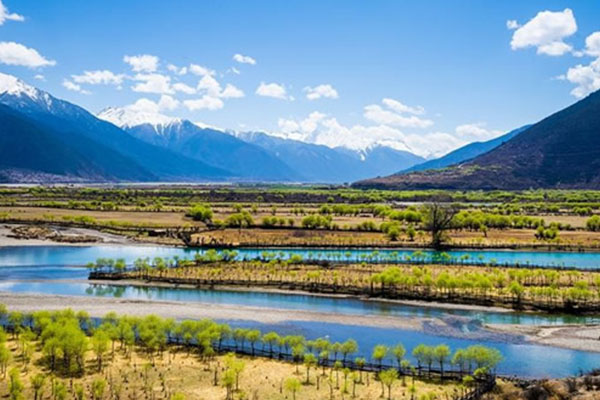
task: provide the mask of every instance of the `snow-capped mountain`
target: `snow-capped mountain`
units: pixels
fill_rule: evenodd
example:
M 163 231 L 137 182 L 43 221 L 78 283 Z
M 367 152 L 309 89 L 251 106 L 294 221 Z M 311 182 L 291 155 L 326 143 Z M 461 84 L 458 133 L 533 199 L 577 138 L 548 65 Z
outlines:
M 108 108 L 95 116 L 79 106 L 57 98 L 10 75 L 0 73 L 0 140 L 1 144 L 0 181 L 150 181 L 165 180 L 169 181 L 228 180 L 261 181 L 348 182 L 369 176 L 387 174 L 410 166 L 422 160 L 412 154 L 383 147 L 376 147 L 360 153 L 348 149 L 332 148 L 274 137 L 263 133 L 233 133 L 193 123 L 189 121 L 133 108 Z
M 162 134 L 165 128 L 174 124 L 179 124 L 183 121 L 178 118 L 171 117 L 158 113 L 136 110 L 126 107 L 107 107 L 97 114 L 97 117 L 112 123 L 122 128 L 134 127 L 139 125 L 148 124 L 154 126 L 156 129 L 157 133 Z
M 233 172 L 238 179 L 257 181 L 263 180 L 274 181 L 298 181 L 303 178 L 294 171 L 282 160 L 257 146 L 239 139 L 223 131 L 210 128 L 201 127 L 190 121 L 166 116 L 161 114 L 138 110 L 130 107 L 118 108 L 111 107 L 104 110 L 99 113 L 97 117 L 111 122 L 119 126 L 131 135 L 148 143 L 165 148 L 186 156 Z
M 0 102 L 3 106 L 2 121 L 0 125 L 0 134 L 6 144 L 13 143 L 13 138 L 22 138 L 19 147 L 25 143 L 36 149 L 36 140 L 42 140 L 48 145 L 47 149 L 40 148 L 38 157 L 54 159 L 57 167 L 68 160 L 68 155 L 72 154 L 76 156 L 69 165 L 54 168 L 51 161 L 41 166 L 32 152 L 26 151 L 18 155 L 18 159 L 14 159 L 10 153 L 13 149 L 7 147 L 1 148 L 6 154 L 6 159 L 2 163 L 4 169 L 19 168 L 25 171 L 30 176 L 35 177 L 37 172 L 46 172 L 57 175 L 76 176 L 84 180 L 98 181 L 103 180 L 222 180 L 233 176 L 230 172 L 146 143 L 129 135 L 115 125 L 99 119 L 79 106 L 56 98 L 50 94 L 29 85 L 10 75 L 0 73 Z
M 278 137 L 260 132 L 237 132 L 236 137 L 259 146 L 280 158 L 310 182 L 328 182 L 337 183 L 350 182 L 367 177 L 387 174 L 391 171 L 397 171 L 397 168 L 407 168 L 413 165 L 424 161 L 424 159 L 409 152 L 397 150 L 383 146 L 375 146 L 365 150 L 357 151 L 340 147 L 335 148 Z

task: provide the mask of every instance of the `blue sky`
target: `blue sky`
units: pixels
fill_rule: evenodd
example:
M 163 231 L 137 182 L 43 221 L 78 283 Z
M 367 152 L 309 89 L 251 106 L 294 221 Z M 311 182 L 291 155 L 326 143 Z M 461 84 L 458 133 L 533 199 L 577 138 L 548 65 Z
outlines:
M 585 40 L 600 29 L 600 2 L 591 1 L 295 1 L 85 0 L 2 0 L 0 35 L 0 70 L 95 112 L 109 106 L 130 106 L 132 110 L 165 114 L 232 130 L 259 130 L 316 143 L 362 148 L 378 143 L 409 149 L 424 156 L 439 155 L 472 140 L 487 139 L 522 125 L 536 121 L 568 105 L 591 90 L 600 88 L 600 63 L 593 36 L 587 48 Z

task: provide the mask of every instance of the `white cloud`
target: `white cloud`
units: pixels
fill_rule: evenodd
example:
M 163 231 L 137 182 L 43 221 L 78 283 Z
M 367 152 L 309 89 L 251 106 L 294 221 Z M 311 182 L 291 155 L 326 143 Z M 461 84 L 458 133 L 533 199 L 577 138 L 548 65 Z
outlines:
M 278 118 L 278 132 L 272 134 L 277 136 L 309 143 L 324 145 L 330 147 L 344 147 L 358 151 L 381 145 L 411 152 L 424 157 L 439 157 L 472 141 L 488 140 L 501 134 L 502 131 L 487 129 L 485 123 L 474 123 L 457 126 L 454 132 L 407 132 L 385 121 L 378 121 L 373 125 L 366 125 L 358 124 L 347 126 L 341 123 L 334 117 L 315 110 L 303 119 L 287 118 Z M 386 106 L 405 112 L 424 113 L 423 107 L 410 107 L 392 99 L 387 99 Z M 399 114 L 383 109 L 379 105 L 374 105 L 382 110 L 394 114 L 391 122 L 395 123 Z M 408 128 L 422 128 L 424 123 L 412 124 Z M 410 119 L 414 115 L 402 118 Z
M 186 75 L 188 71 L 188 68 L 186 67 L 182 67 L 180 68 L 172 64 L 168 64 L 167 69 L 172 72 L 178 75 Z
M 10 65 L 23 66 L 31 68 L 34 68 L 50 66 L 54 66 L 56 62 L 45 58 L 36 51 L 36 50 L 14 42 L 0 42 L 0 63 Z
M 81 86 L 70 81 L 65 79 L 62 83 L 62 86 L 71 91 L 80 92 L 78 93 L 87 94 L 91 94 L 90 92 L 81 88 Z
M 165 94 L 173 94 L 174 90 L 171 88 L 170 83 L 171 77 L 155 73 L 151 74 L 136 74 L 133 79 L 140 82 L 133 86 L 132 90 L 136 92 L 150 93 Z
M 209 95 L 213 97 L 219 97 L 221 90 L 221 86 L 217 80 L 211 75 L 207 74 L 202 77 L 199 82 L 197 86 L 197 90 L 205 91 Z
M 183 103 L 187 109 L 191 111 L 202 110 L 217 110 L 223 108 L 224 104 L 222 100 L 216 97 L 214 97 L 207 95 L 205 95 L 201 98 L 190 100 L 185 100 Z
M 280 118 L 278 122 L 279 132 L 274 135 L 290 139 L 333 147 L 341 146 L 355 150 L 364 150 L 377 145 L 389 146 L 398 150 L 410 151 L 421 156 L 440 156 L 464 144 L 465 141 L 447 133 L 436 132 L 422 134 L 406 133 L 396 128 L 384 125 L 378 125 L 366 126 L 362 125 L 344 126 L 335 118 L 316 111 L 311 113 L 304 119 L 300 120 Z
M 587 37 L 585 42 L 586 46 L 585 53 L 591 56 L 593 56 L 600 57 L 600 31 L 591 34 Z
M 179 82 L 174 84 L 173 83 L 172 88 L 176 91 L 181 92 L 189 95 L 190 94 L 194 94 L 196 93 L 196 89 L 184 83 Z
M 215 71 L 210 69 L 206 67 L 195 64 L 190 64 L 189 68 L 189 72 L 195 75 L 201 76 L 212 75 L 210 76 L 215 75 Z
M 507 29 L 512 30 L 517 29 L 520 27 L 519 23 L 515 20 L 507 20 L 506 25 Z
M 237 75 L 240 75 L 240 71 L 237 68 L 233 67 L 229 70 L 233 73 Z
M 323 98 L 337 99 L 339 96 L 337 91 L 332 85 L 328 84 L 322 84 L 315 87 L 307 87 L 303 89 L 307 93 L 306 95 L 307 99 L 312 100 Z
M 433 125 L 433 121 L 421 118 L 415 115 L 402 115 L 405 114 L 422 114 L 426 111 L 421 107 L 411 107 L 393 99 L 386 98 L 381 101 L 388 108 L 386 109 L 381 106 L 376 104 L 368 105 L 364 108 L 364 116 L 365 118 L 378 124 L 407 128 L 426 128 Z
M 140 98 L 134 103 L 124 107 L 124 108 L 132 111 L 148 113 L 158 113 L 160 110 L 158 103 L 146 98 Z
M 144 54 L 146 55 L 128 56 L 124 56 L 123 61 L 131 66 L 132 70 L 135 72 L 144 72 L 149 73 L 157 71 L 158 68 L 159 58 L 155 56 Z
M 540 12 L 532 19 L 522 26 L 515 30 L 511 42 L 511 49 L 516 50 L 531 47 L 537 47 L 537 54 L 544 54 L 552 56 L 558 56 L 566 53 L 572 51 L 572 46 L 564 42 L 564 39 L 574 34 L 577 30 L 577 26 L 575 18 L 571 9 L 566 8 L 565 10 L 557 12 L 547 11 Z
M 421 106 L 417 106 L 413 107 L 406 105 L 397 100 L 389 98 L 383 98 L 382 103 L 392 110 L 398 113 L 406 113 L 418 115 L 421 115 L 425 113 L 425 109 Z
M 171 111 L 176 109 L 180 105 L 179 101 L 168 95 L 162 95 L 157 103 L 156 102 L 147 98 L 140 98 L 134 103 L 124 107 L 124 109 L 138 113 L 157 114 L 165 110 Z
M 9 13 L 8 9 L 4 6 L 1 0 L 0 1 L 0 25 L 3 25 L 5 21 L 9 20 L 14 21 L 20 21 L 18 22 L 24 21 L 24 17 L 18 14 L 14 13 Z
M 569 68 L 564 78 L 570 82 L 577 86 L 571 91 L 571 94 L 578 98 L 582 98 L 595 91 L 600 89 L 600 57 L 586 65 L 579 65 Z
M 168 95 L 162 95 L 158 103 L 158 106 L 159 110 L 167 110 L 172 111 L 178 108 L 180 103 L 178 100 Z
M 106 85 L 114 85 L 116 86 L 121 85 L 126 75 L 120 74 L 115 74 L 108 70 L 97 70 L 95 71 L 86 71 L 81 75 L 73 75 L 71 76 L 74 82 L 81 84 L 83 83 L 93 85 L 105 84 Z
M 468 142 L 475 141 L 484 141 L 492 139 L 499 136 L 505 132 L 498 130 L 490 130 L 485 128 L 486 124 L 482 122 L 477 123 L 473 123 L 460 125 L 455 128 L 456 136 Z
M 233 57 L 233 60 L 239 63 L 254 65 L 256 64 L 256 60 L 253 58 L 252 57 L 239 54 L 235 54 Z
M 255 93 L 260 96 L 267 97 L 275 98 L 285 100 L 293 100 L 293 98 L 288 96 L 285 86 L 275 83 L 268 83 L 261 82 L 257 89 Z
M 46 79 L 44 75 L 40 74 L 36 74 L 34 77 L 34 79 L 41 81 L 45 81 Z
M 220 93 L 220 97 L 223 98 L 241 98 L 245 96 L 244 92 L 240 89 L 231 84 L 227 84 L 224 90 Z

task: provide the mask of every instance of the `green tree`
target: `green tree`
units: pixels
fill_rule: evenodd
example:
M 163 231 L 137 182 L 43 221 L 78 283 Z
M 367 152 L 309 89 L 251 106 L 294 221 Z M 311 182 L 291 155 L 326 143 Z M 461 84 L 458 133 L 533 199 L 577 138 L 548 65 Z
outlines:
M 316 356 L 312 353 L 305 353 L 304 356 L 304 364 L 306 368 L 306 384 L 310 384 L 310 370 L 311 368 L 316 366 L 317 364 L 317 360 Z
M 401 368 L 402 362 L 403 359 L 406 353 L 406 350 L 402 344 L 399 343 L 393 347 L 391 351 L 394 356 L 395 357 L 398 364 L 398 367 Z
M 107 384 L 105 380 L 101 378 L 96 378 L 92 383 L 92 389 L 93 399 L 96 400 L 100 400 L 104 397 L 104 393 L 106 389 Z
M 388 347 L 384 345 L 377 345 L 373 348 L 372 355 L 372 359 L 376 361 L 378 363 L 380 371 L 382 369 L 382 365 L 384 358 L 388 355 L 389 351 Z
M 441 378 L 443 378 L 444 370 L 444 365 L 451 353 L 450 349 L 447 345 L 443 344 L 436 346 L 433 350 L 433 354 L 437 361 L 438 361 L 440 368 Z
M 396 369 L 391 368 L 387 370 L 379 372 L 379 378 L 382 383 L 388 388 L 388 400 L 391 400 L 391 394 L 392 386 L 397 379 L 398 377 L 398 373 Z
M 11 400 L 24 400 L 25 398 L 23 393 L 24 389 L 24 385 L 21 380 L 19 370 L 16 368 L 12 368 L 9 372 L 9 386 L 8 384 L 9 398 Z
M 34 400 L 42 399 L 43 397 L 43 389 L 45 381 L 45 376 L 42 374 L 38 373 L 30 378 L 31 384 L 34 394 Z
M 103 367 L 103 360 L 105 355 L 108 351 L 109 347 L 110 339 L 106 332 L 104 330 L 98 329 L 93 334 L 90 341 L 92 349 L 95 354 L 97 359 L 98 371 L 101 371 Z
M 299 380 L 295 377 L 291 377 L 287 379 L 286 380 L 284 384 L 286 391 L 291 392 L 293 400 L 296 400 L 296 394 L 300 389 L 301 388 L 301 384 Z

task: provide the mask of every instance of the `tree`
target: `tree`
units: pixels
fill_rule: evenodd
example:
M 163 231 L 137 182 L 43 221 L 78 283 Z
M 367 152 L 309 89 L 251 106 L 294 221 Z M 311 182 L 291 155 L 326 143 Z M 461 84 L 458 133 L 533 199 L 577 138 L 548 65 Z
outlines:
M 250 343 L 252 355 L 253 357 L 255 354 L 255 347 L 256 343 L 260 341 L 261 335 L 260 331 L 258 330 L 247 330 L 245 336 L 246 340 Z
M 292 357 L 294 361 L 296 364 L 296 373 L 298 373 L 298 366 L 301 361 L 302 361 L 304 353 L 305 353 L 305 348 L 303 344 L 301 343 L 296 343 L 292 348 Z
M 413 349 L 412 354 L 417 361 L 419 372 L 420 373 L 422 365 L 427 364 L 430 370 L 431 363 L 433 362 L 433 352 L 431 347 L 423 344 L 420 344 Z
M 109 348 L 110 339 L 106 332 L 101 329 L 97 329 L 92 336 L 90 341 L 93 352 L 96 354 L 98 367 L 98 371 L 101 371 L 103 366 L 103 359 Z
M 273 345 L 279 343 L 280 339 L 280 336 L 275 332 L 269 332 L 264 335 L 263 335 L 262 339 L 263 343 L 268 344 L 269 348 L 269 351 L 272 356 L 273 352 Z
M 437 249 L 441 248 L 445 238 L 445 231 L 451 228 L 453 220 L 458 211 L 455 206 L 450 206 L 435 202 L 424 205 L 423 210 L 423 225 L 426 230 L 430 231 L 431 235 L 431 244 L 433 248 Z
M 391 353 L 392 351 L 392 353 L 396 359 L 399 368 L 401 368 L 402 364 L 403 357 L 405 356 L 406 352 L 405 347 L 401 344 L 399 343 L 393 347 Z
M 74 388 L 74 395 L 76 400 L 83 400 L 85 395 L 85 391 L 83 385 L 79 383 L 75 383 Z
M 9 395 L 9 400 L 24 400 L 25 398 L 23 394 L 24 389 L 24 385 L 20 378 L 19 370 L 16 368 L 12 368 L 9 372 L 9 389 L 8 387 Z
M 245 364 L 243 360 L 237 358 L 234 353 L 228 353 L 225 357 L 224 361 L 226 366 L 231 373 L 233 373 L 235 385 L 235 389 L 238 390 L 239 388 L 239 377 L 245 368 Z
M 306 384 L 310 384 L 310 378 L 309 374 L 310 372 L 310 368 L 311 368 L 317 365 L 317 360 L 316 356 L 312 353 L 305 353 L 304 356 L 304 362 L 306 369 Z
M 66 400 L 67 394 L 67 390 L 66 385 L 62 382 L 58 382 L 55 384 L 54 391 L 54 396 L 55 400 Z M 94 397 L 95 400 L 98 400 L 102 398 L 101 396 L 99 397 Z
M 201 204 L 196 204 L 189 209 L 186 215 L 192 218 L 193 220 L 202 222 L 207 223 L 211 221 L 213 217 L 213 213 L 212 209 L 208 206 Z
M 387 370 L 379 372 L 379 378 L 383 385 L 384 384 L 388 389 L 388 400 L 391 400 L 391 392 L 393 383 L 397 380 L 398 376 L 398 373 L 396 369 L 391 368 Z
M 348 356 L 357 352 L 358 352 L 358 343 L 353 339 L 347 339 L 341 346 L 341 350 L 343 357 L 343 362 L 345 366 L 347 359 Z
M 34 393 L 34 400 L 42 399 L 43 397 L 43 388 L 45 381 L 45 376 L 42 374 L 38 373 L 30 378 L 31 383 Z
M 440 371 L 441 377 L 443 380 L 444 368 L 444 364 L 447 360 L 451 353 L 450 349 L 447 345 L 443 344 L 436 346 L 433 350 L 433 354 L 434 356 L 437 360 L 440 366 Z
M 92 391 L 93 399 L 96 400 L 100 400 L 103 398 L 106 387 L 107 384 L 105 380 L 101 378 L 96 378 L 92 383 Z
M 390 349 L 386 346 L 382 345 L 376 345 L 373 349 L 372 356 L 373 360 L 378 361 L 376 362 L 379 364 L 379 368 L 381 371 L 382 367 L 383 360 L 387 355 Z
M 7 369 L 9 363 L 12 357 L 12 355 L 10 351 L 7 347 L 5 343 L 1 343 L 3 344 L 0 344 L 0 369 L 3 375 L 3 377 L 6 377 Z
M 235 375 L 233 371 L 231 370 L 226 370 L 222 378 L 222 385 L 226 388 L 227 392 L 226 397 L 227 400 L 233 399 L 233 390 L 235 382 Z
M 297 399 L 296 398 L 296 393 L 300 390 L 301 386 L 301 385 L 300 381 L 296 378 L 292 377 L 287 379 L 286 380 L 284 384 L 286 391 L 292 392 L 292 396 L 293 400 Z

